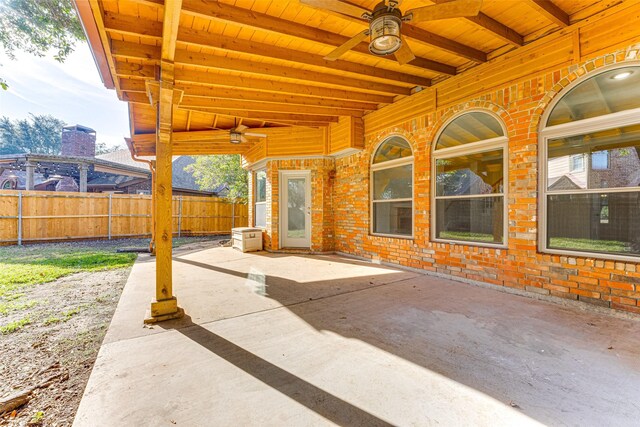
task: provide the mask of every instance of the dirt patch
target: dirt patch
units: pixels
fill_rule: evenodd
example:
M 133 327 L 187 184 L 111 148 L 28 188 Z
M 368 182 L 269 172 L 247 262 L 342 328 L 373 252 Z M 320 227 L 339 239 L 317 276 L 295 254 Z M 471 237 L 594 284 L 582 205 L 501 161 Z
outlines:
M 17 409 L 14 413 L 8 412 L 0 417 L 0 426 L 21 426 L 32 425 L 55 426 L 71 426 L 101 344 L 116 307 L 130 271 L 130 267 L 104 271 L 76 273 L 51 282 L 27 287 L 21 290 L 20 299 L 23 303 L 19 310 L 12 311 L 0 318 L 0 324 L 5 325 L 22 322 L 22 326 L 13 332 L 0 334 L 0 400 L 21 391 L 46 383 L 43 387 L 34 390 L 28 403 Z M 56 244 L 60 247 L 114 248 L 139 245 L 144 241 L 130 239 L 121 241 L 80 242 Z M 221 237 L 212 238 L 184 238 L 177 242 L 178 252 L 219 245 Z M 33 245 L 21 249 L 12 247 L 12 251 L 27 251 L 52 250 L 52 245 Z
M 79 273 L 48 283 L 35 286 L 29 293 L 28 298 L 39 303 L 26 310 L 22 310 L 21 315 L 30 319 L 30 324 L 19 331 L 0 336 L 0 377 L 2 381 L 0 395 L 5 396 L 36 385 L 57 374 L 62 374 L 48 386 L 35 390 L 29 403 L 18 409 L 15 414 L 6 414 L 0 421 L 0 425 L 22 425 L 33 424 L 56 426 L 70 426 L 72 422 L 99 349 L 131 268 L 89 273 Z

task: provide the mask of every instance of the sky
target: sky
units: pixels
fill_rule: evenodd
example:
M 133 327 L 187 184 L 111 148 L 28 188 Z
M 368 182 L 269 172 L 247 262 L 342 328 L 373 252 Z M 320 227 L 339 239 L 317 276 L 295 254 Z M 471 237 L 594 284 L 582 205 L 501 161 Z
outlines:
M 127 104 L 118 100 L 115 90 L 108 90 L 103 85 L 89 48 L 85 42 L 78 42 L 75 51 L 62 63 L 55 61 L 52 54 L 39 58 L 23 52 L 16 52 L 16 60 L 8 59 L 0 50 L 0 76 L 9 84 L 9 89 L 5 91 L 0 89 L 0 116 L 6 116 L 12 119 L 25 119 L 32 113 L 37 115 L 48 114 L 60 119 L 70 125 L 79 124 L 97 130 L 97 142 L 104 142 L 108 146 L 118 146 L 125 148 L 124 137 L 129 137 L 129 130 Z

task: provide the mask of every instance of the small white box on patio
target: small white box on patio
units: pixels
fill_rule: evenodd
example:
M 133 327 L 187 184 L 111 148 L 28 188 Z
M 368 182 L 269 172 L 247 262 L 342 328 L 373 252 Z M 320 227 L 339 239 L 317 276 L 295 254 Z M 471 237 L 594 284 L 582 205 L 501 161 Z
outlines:
M 243 252 L 260 251 L 263 249 L 262 230 L 258 228 L 242 227 L 232 229 L 233 248 L 237 248 Z

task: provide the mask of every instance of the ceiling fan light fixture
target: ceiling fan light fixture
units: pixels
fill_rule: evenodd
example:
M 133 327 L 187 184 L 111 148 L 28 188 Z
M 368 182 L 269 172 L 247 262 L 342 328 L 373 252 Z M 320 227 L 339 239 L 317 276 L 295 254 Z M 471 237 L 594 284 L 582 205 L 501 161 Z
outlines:
M 242 141 L 242 133 L 236 129 L 232 129 L 231 131 L 230 129 L 230 142 L 233 144 L 240 144 Z
M 370 39 L 369 50 L 376 55 L 388 55 L 393 53 L 400 49 L 402 42 L 400 35 L 402 21 L 400 13 L 397 9 L 390 11 L 384 11 L 381 13 L 375 13 L 379 11 L 374 11 L 374 16 L 370 23 Z

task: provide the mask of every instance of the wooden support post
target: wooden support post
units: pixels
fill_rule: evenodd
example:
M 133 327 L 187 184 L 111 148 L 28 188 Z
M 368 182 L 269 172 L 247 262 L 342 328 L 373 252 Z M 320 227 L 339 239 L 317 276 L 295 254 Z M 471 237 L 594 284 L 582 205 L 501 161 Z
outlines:
M 34 179 L 35 167 L 36 165 L 30 162 L 26 162 L 25 164 L 26 172 L 26 183 L 25 190 L 30 191 L 34 190 L 35 181 Z
M 183 316 L 184 312 L 177 304 L 177 298 L 173 295 L 172 282 L 172 224 L 173 220 L 172 203 L 172 127 L 174 92 L 173 77 L 173 64 L 163 63 L 157 105 L 156 146 L 155 179 L 153 191 L 154 195 L 155 225 L 156 271 L 156 294 L 149 313 L 145 318 L 145 323 L 154 323 L 160 321 L 179 318 Z

